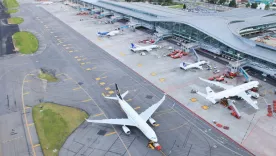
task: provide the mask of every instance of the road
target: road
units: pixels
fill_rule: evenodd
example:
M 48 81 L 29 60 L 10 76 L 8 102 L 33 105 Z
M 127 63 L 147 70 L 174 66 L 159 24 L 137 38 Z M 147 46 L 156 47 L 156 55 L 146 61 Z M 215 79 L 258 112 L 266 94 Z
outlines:
M 37 141 L 36 133 L 34 127 L 29 127 L 31 120 L 31 113 L 30 108 L 41 101 L 50 101 L 83 109 L 89 113 L 91 118 L 121 118 L 125 116 L 117 104 L 113 101 L 104 100 L 102 94 L 114 96 L 114 83 L 118 83 L 122 93 L 127 90 L 131 91 L 126 98 L 132 106 L 141 112 L 157 101 L 163 96 L 163 92 L 125 65 L 63 23 L 42 8 L 38 7 L 33 4 L 22 4 L 19 14 L 26 20 L 20 26 L 20 30 L 29 30 L 39 36 L 40 44 L 43 45 L 40 49 L 38 53 L 31 56 L 24 56 L 20 55 L 2 60 L 3 66 L 0 67 L 1 75 L 1 99 L 7 99 L 7 95 L 16 101 L 21 101 L 21 94 L 23 98 L 23 106 L 17 102 L 13 103 L 12 107 L 19 116 L 11 115 L 7 108 L 2 110 L 6 116 L 2 115 L 3 122 L 0 124 L 5 124 L 4 120 L 9 120 L 9 124 L 16 123 L 14 126 L 21 130 L 22 134 L 16 138 L 11 136 L 5 140 L 11 140 L 8 149 L 2 149 L 1 154 L 6 155 L 41 155 L 41 149 Z M 129 137 L 124 134 L 119 126 L 107 126 L 88 123 L 84 123 L 68 138 L 59 154 L 62 155 L 112 155 L 153 156 L 157 155 L 188 156 L 202 156 L 200 155 L 213 156 L 252 155 L 244 149 L 211 126 L 171 97 L 168 96 L 163 104 L 153 116 L 160 125 L 154 128 L 159 138 L 159 142 L 163 148 L 163 154 L 155 150 L 151 150 L 146 147 L 147 141 L 141 132 L 135 128 L 131 128 L 132 133 Z M 34 75 L 36 70 L 44 67 L 55 70 L 60 77 L 60 83 L 47 85 L 47 92 L 40 91 L 37 80 Z M 23 146 L 19 149 L 12 145 L 20 141 L 28 145 Z M 73 88 L 81 88 L 82 92 L 77 94 Z M 12 128 L 3 128 L 2 131 L 7 133 Z M 26 109 L 24 114 L 21 113 L 22 109 Z M 6 144 L 2 140 L 2 147 Z M 22 122 L 26 123 L 24 128 Z M 73 100 L 68 100 L 72 98 L 77 98 Z M 23 136 L 24 129 L 26 131 Z M 18 120 L 21 119 L 21 124 Z

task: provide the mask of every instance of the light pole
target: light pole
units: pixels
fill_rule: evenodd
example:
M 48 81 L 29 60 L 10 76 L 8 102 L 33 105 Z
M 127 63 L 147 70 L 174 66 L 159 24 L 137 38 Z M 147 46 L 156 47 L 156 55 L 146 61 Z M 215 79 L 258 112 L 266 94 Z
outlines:
M 237 57 L 237 66 L 236 64 L 237 73 L 238 75 L 239 69 L 239 58 L 240 54 L 238 52 Z M 236 85 L 238 85 L 238 80 L 237 78 Z

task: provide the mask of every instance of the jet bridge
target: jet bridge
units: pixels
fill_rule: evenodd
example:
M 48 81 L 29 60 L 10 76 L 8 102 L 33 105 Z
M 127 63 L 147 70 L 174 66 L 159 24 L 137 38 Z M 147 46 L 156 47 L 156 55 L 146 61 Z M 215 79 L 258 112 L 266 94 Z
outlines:
M 157 34 L 156 32 L 155 35 L 157 38 L 158 39 L 156 39 L 154 44 L 158 44 L 157 43 L 165 38 L 172 37 L 173 36 L 172 31 L 165 29 L 164 29 L 160 27 L 156 27 Z
M 108 16 L 112 16 L 114 14 L 111 12 L 102 12 L 98 17 L 98 18 L 102 18 Z

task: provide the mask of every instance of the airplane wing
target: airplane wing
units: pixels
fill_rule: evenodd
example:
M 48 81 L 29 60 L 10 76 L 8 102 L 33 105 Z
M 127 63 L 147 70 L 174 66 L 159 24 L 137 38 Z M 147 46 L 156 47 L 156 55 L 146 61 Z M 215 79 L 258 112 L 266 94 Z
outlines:
M 98 123 L 107 124 L 122 125 L 132 126 L 136 126 L 134 122 L 129 119 L 108 119 L 96 120 L 92 120 L 86 119 L 87 122 Z
M 145 121 L 147 121 L 152 115 L 159 107 L 164 101 L 166 96 L 165 94 L 162 99 L 158 102 L 154 104 L 147 109 L 143 112 L 140 114 L 140 117 Z
M 194 68 L 197 68 L 203 70 L 202 66 L 198 65 L 195 65 L 197 66 L 194 66 Z
M 200 77 L 198 78 L 203 81 L 214 85 L 217 86 L 226 90 L 227 89 L 233 88 L 235 86 L 224 84 L 219 82 L 207 80 Z
M 257 102 L 253 100 L 252 100 L 250 96 L 245 93 L 247 92 L 242 92 L 237 95 L 243 99 L 254 108 L 258 110 L 260 108 L 257 106 Z

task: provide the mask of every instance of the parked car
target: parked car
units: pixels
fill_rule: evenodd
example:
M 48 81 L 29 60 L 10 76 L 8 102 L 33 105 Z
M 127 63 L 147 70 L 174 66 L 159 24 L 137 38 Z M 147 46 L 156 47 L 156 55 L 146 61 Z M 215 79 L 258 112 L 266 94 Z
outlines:
M 214 74 L 216 74 L 220 72 L 220 70 L 217 70 L 213 71 Z

